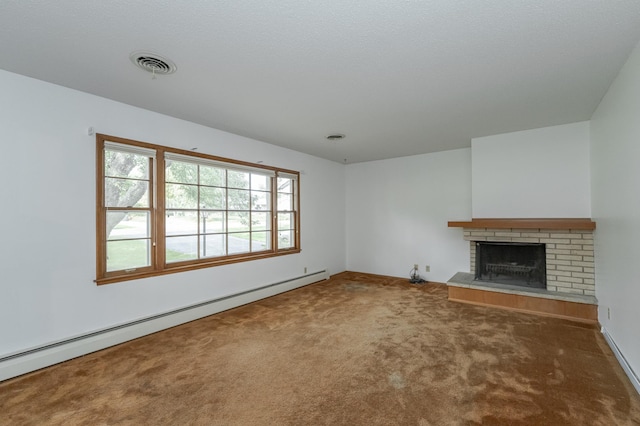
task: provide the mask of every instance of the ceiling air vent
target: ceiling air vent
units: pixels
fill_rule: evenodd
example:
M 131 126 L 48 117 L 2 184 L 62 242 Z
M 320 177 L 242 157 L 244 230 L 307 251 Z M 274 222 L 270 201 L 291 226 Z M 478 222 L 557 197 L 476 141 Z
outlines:
M 177 68 L 174 62 L 157 54 L 143 51 L 136 51 L 131 54 L 130 58 L 133 63 L 140 68 L 154 75 L 167 75 L 176 72 Z

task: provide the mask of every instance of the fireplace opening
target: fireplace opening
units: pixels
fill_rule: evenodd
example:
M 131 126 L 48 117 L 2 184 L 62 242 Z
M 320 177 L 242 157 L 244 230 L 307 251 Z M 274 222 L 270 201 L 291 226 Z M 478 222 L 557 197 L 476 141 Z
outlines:
M 545 244 L 495 242 L 476 242 L 476 261 L 475 280 L 510 285 L 546 289 L 546 263 Z

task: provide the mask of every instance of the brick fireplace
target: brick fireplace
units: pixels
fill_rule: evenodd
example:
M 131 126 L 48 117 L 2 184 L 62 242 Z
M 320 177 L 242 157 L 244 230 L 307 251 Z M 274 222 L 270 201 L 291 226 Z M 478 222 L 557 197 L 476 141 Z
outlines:
M 476 255 L 476 241 L 483 241 L 544 243 L 546 248 L 546 287 L 547 291 L 595 296 L 593 230 L 568 229 L 562 230 L 538 228 L 534 229 L 521 229 L 515 228 L 503 229 L 481 228 L 464 229 L 464 239 L 470 242 L 470 271 L 475 271 Z
M 464 302 L 505 307 L 514 309 L 592 321 L 597 321 L 597 302 L 595 298 L 594 243 L 593 233 L 596 225 L 589 219 L 475 219 L 464 222 L 449 222 L 449 227 L 463 227 L 463 238 L 470 243 L 470 273 L 458 273 L 448 282 L 450 299 Z M 502 284 L 497 279 L 495 284 L 478 281 L 476 272 L 477 246 L 478 242 L 524 243 L 543 244 L 545 249 L 546 277 L 546 289 L 531 289 Z

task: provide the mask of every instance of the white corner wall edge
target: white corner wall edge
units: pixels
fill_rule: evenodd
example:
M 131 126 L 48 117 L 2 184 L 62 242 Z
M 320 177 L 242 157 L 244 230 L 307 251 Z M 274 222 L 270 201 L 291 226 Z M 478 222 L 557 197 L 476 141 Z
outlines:
M 201 318 L 230 309 L 330 278 L 327 269 L 287 280 L 266 285 L 261 287 L 203 302 L 145 318 L 88 333 L 4 356 L 0 360 L 0 381 L 8 379 L 84 355 Z
M 618 361 L 629 378 L 636 391 L 640 394 L 640 380 L 631 367 L 628 363 L 626 359 L 619 349 L 612 337 L 608 332 L 604 326 L 601 329 L 602 334 L 613 352 Z

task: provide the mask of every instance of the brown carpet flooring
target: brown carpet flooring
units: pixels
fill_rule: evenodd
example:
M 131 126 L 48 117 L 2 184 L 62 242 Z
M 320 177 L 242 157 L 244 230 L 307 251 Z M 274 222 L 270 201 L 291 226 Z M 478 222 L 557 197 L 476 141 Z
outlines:
M 640 425 L 640 396 L 636 393 L 596 327 L 574 322 L 448 302 L 445 285 L 412 285 L 403 280 L 345 272 L 328 280 L 155 334 L 26 375 L 0 384 L 0 425 L 89 425 L 474 425 Z

